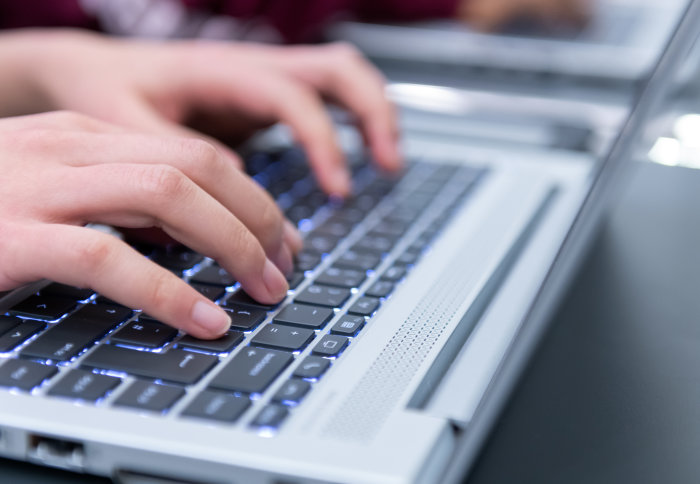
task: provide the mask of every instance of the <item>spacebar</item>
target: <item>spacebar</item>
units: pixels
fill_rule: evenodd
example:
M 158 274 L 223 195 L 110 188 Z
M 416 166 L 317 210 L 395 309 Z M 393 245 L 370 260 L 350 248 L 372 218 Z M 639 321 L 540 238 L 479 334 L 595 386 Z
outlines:
M 218 357 L 211 355 L 206 355 L 174 349 L 162 354 L 128 349 L 111 345 L 105 345 L 98 348 L 87 356 L 82 364 L 89 367 L 123 372 L 142 377 L 165 380 L 178 383 L 189 384 L 196 382 L 210 369 L 218 362 Z

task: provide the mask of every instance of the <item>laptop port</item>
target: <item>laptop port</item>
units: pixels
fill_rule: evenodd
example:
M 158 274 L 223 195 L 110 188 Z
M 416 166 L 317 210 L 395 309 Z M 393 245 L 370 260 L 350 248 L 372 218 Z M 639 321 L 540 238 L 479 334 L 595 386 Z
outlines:
M 71 470 L 82 470 L 84 466 L 84 447 L 82 443 L 46 436 L 31 434 L 29 437 L 29 457 L 34 460 L 38 461 L 45 465 Z

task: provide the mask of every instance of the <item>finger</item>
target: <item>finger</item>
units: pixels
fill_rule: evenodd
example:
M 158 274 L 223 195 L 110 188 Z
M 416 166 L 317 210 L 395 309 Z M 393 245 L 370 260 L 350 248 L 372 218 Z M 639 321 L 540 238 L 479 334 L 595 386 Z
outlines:
M 313 87 L 326 96 L 332 99 L 345 107 L 358 118 L 360 128 L 379 166 L 390 171 L 401 169 L 402 163 L 397 144 L 398 134 L 398 122 L 394 107 L 385 94 L 385 80 L 378 70 L 368 63 L 357 50 L 345 44 L 333 44 L 322 48 L 297 47 L 290 51 L 277 50 L 276 64 Z
M 238 280 L 250 296 L 263 303 L 277 303 L 285 296 L 288 288 L 284 276 L 266 254 L 256 237 L 225 207 L 180 171 L 170 165 L 148 164 L 103 164 L 74 168 L 62 177 L 62 184 L 65 188 L 64 196 L 52 199 L 54 217 L 62 213 L 68 223 L 78 224 L 96 222 L 129 227 L 160 227 L 170 236 L 191 248 L 215 259 Z
M 285 272 L 293 264 L 289 253 L 300 250 L 300 237 L 293 227 L 285 227 L 283 215 L 269 194 L 250 178 L 234 167 L 212 145 L 200 140 L 185 138 L 160 137 L 136 134 L 125 134 L 118 137 L 108 135 L 80 138 L 80 152 L 91 156 L 72 155 L 73 150 L 67 147 L 66 152 L 72 154 L 64 161 L 74 166 L 86 166 L 98 163 L 118 163 L 128 159 L 130 163 L 147 164 L 162 161 L 178 169 L 236 216 L 260 242 L 269 258 Z
M 64 225 L 36 224 L 22 229 L 18 237 L 21 243 L 15 243 L 11 251 L 11 256 L 6 257 L 3 264 L 5 273 L 18 282 L 27 282 L 44 278 L 79 287 L 88 287 L 128 307 L 142 309 L 150 315 L 163 322 L 200 338 L 216 338 L 226 332 L 230 325 L 230 318 L 219 308 L 169 271 L 158 266 L 115 237 L 87 228 Z

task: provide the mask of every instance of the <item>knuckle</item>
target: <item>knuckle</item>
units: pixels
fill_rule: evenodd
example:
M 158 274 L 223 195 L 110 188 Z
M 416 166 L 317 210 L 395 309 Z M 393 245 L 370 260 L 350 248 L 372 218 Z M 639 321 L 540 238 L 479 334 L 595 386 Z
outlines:
M 93 119 L 85 115 L 74 111 L 66 110 L 63 110 L 51 113 L 46 116 L 50 116 L 51 120 L 62 125 L 66 126 L 81 127 L 92 126 L 96 123 Z
M 158 270 L 151 278 L 149 282 L 149 288 L 147 298 L 151 311 L 161 313 L 168 312 L 173 306 L 173 298 L 176 292 L 173 282 L 173 276 L 169 273 L 163 270 Z
M 217 147 L 205 140 L 193 138 L 189 139 L 183 141 L 185 145 L 183 150 L 186 154 L 184 162 L 186 172 L 191 173 L 202 172 L 210 176 L 218 177 L 224 172 L 224 161 Z
M 85 237 L 81 244 L 76 247 L 75 256 L 78 262 L 84 266 L 86 270 L 97 274 L 103 268 L 107 265 L 112 255 L 111 242 L 106 236 L 96 234 L 91 237 Z
M 344 42 L 336 42 L 329 45 L 329 48 L 332 49 L 334 55 L 347 59 L 354 60 L 359 60 L 363 59 L 363 56 L 357 48 L 351 44 Z
M 248 273 L 259 272 L 263 266 L 266 258 L 265 252 L 259 242 L 249 231 L 243 229 L 235 231 L 233 237 L 233 247 L 237 247 L 237 253 L 240 254 L 239 261 L 241 267 L 243 271 Z
M 283 218 L 277 206 L 270 200 L 266 199 L 261 208 L 257 222 L 256 232 L 264 245 L 269 248 L 271 245 L 275 245 L 280 241 L 283 225 Z
M 186 196 L 190 187 L 188 180 L 182 172 L 175 168 L 169 165 L 155 165 L 145 169 L 142 173 L 141 179 L 142 189 L 151 202 L 168 202 L 180 197 Z

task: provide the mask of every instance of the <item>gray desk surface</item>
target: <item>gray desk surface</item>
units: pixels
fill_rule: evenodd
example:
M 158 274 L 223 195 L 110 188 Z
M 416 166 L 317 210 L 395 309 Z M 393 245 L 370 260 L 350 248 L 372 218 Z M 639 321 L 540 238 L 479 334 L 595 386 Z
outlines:
M 642 164 L 620 200 L 546 336 L 511 399 L 485 447 L 468 482 L 474 484 L 567 482 L 615 483 L 700 482 L 700 373 L 700 238 L 700 172 Z M 0 482 L 102 483 L 107 481 L 0 460 Z

